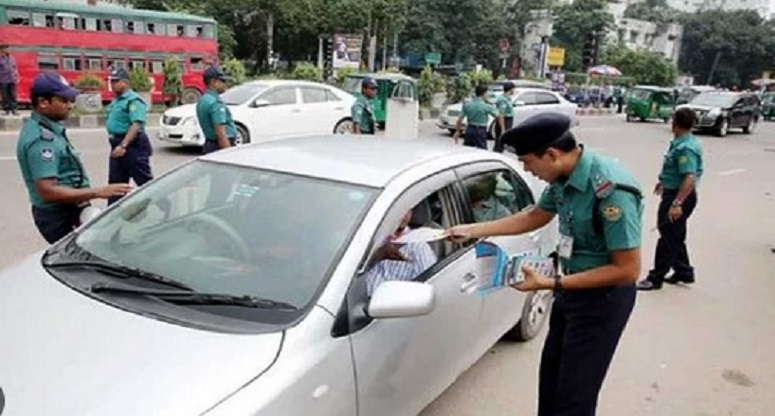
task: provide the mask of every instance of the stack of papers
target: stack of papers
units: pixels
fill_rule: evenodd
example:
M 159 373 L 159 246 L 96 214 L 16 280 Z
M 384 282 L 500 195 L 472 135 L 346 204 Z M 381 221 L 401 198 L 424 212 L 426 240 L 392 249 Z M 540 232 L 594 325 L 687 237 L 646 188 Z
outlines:
M 479 242 L 475 247 L 477 259 L 493 262 L 491 274 L 480 275 L 480 282 L 475 292 L 485 294 L 524 282 L 525 278 L 523 267 L 527 267 L 542 275 L 551 276 L 555 274 L 554 259 L 539 255 L 534 251 L 519 253 L 510 255 L 498 245 L 491 242 Z

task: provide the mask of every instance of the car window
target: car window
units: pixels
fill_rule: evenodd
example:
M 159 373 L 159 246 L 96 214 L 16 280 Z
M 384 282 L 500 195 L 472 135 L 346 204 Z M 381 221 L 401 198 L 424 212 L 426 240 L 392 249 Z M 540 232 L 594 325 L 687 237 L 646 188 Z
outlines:
M 549 93 L 540 92 L 535 94 L 536 96 L 536 104 L 541 105 L 555 104 L 559 104 L 559 102 L 558 98 L 554 95 Z
M 510 216 L 523 210 L 533 204 L 533 198 L 529 187 L 512 173 L 506 170 L 498 170 L 467 177 L 462 183 L 468 197 L 468 201 L 475 223 L 495 220 Z
M 341 101 L 341 98 L 329 90 L 325 90 L 327 99 L 330 103 L 331 102 Z
M 114 263 L 152 272 L 182 283 L 197 291 L 264 298 L 289 303 L 301 309 L 310 303 L 327 280 L 378 190 L 361 186 L 258 169 L 196 161 L 176 170 L 138 191 L 86 228 L 75 241 L 80 247 L 98 258 Z M 321 213 L 325 213 L 325 221 L 321 221 Z
M 526 92 L 519 94 L 515 100 L 515 101 L 519 101 L 524 102 L 525 105 L 533 105 L 537 103 L 537 100 L 536 93 L 532 92 Z
M 297 100 L 296 93 L 296 88 L 292 87 L 285 87 L 281 88 L 274 89 L 261 96 L 260 98 L 269 102 L 270 105 L 285 105 L 296 104 Z
M 301 89 L 302 99 L 303 103 L 307 104 L 318 103 L 323 103 L 328 101 L 327 94 L 327 90 L 320 88 L 316 88 L 302 87 Z

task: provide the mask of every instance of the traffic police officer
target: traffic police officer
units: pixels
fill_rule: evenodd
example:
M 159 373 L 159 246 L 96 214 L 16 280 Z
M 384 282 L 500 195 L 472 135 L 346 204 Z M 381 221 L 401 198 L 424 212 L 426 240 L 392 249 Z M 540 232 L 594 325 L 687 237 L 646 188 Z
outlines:
M 640 257 L 642 206 L 640 189 L 635 179 L 618 164 L 578 144 L 570 130 L 571 118 L 555 113 L 544 113 L 533 117 L 504 134 L 504 143 L 515 148 L 518 157 L 528 172 L 550 183 L 536 206 L 526 211 L 495 221 L 458 226 L 446 231 L 451 239 L 459 242 L 491 236 L 523 234 L 544 227 L 558 214 L 561 236 L 558 253 L 564 275 L 542 276 L 529 269 L 525 269 L 525 281 L 513 287 L 520 291 L 555 290 L 555 301 L 550 320 L 550 327 L 541 358 L 538 416 L 591 416 L 595 414 L 599 392 L 618 343 L 635 303 L 636 292 L 635 285 L 640 269 Z
M 89 179 L 77 153 L 67 137 L 65 128 L 61 122 L 68 118 L 74 101 L 79 92 L 67 84 L 63 77 L 53 72 L 43 72 L 33 82 L 30 93 L 33 110 L 29 119 L 25 121 L 17 143 L 17 158 L 32 207 L 32 214 L 36 227 L 47 242 L 54 243 L 71 232 L 79 226 L 81 213 L 93 199 L 104 199 L 125 195 L 133 188 L 127 184 L 115 184 L 98 188 L 90 188 Z
M 514 83 L 510 82 L 505 82 L 503 86 L 504 92 L 496 100 L 495 104 L 500 116 L 498 123 L 496 126 L 494 151 L 500 153 L 504 151 L 501 139 L 502 134 L 509 130 L 513 127 L 514 113 L 512 99 L 515 89 Z
M 111 149 L 108 178 L 109 183 L 124 183 L 128 184 L 131 178 L 139 187 L 153 179 L 150 163 L 152 148 L 149 138 L 145 131 L 148 104 L 130 87 L 128 72 L 123 67 L 110 72 L 109 78 L 115 97 L 108 110 L 106 125 Z M 108 200 L 108 204 L 115 203 L 119 198 L 115 197 Z
M 376 131 L 376 125 L 373 104 L 373 100 L 377 93 L 377 82 L 372 78 L 366 77 L 362 79 L 361 88 L 361 93 L 351 108 L 351 116 L 354 125 L 353 130 L 354 134 L 366 134 L 373 135 Z
M 237 130 L 229 108 L 225 105 L 220 96 L 226 90 L 231 78 L 224 73 L 217 66 L 210 66 L 205 71 L 203 77 L 207 90 L 197 104 L 196 113 L 200 127 L 205 137 L 203 152 L 206 154 L 234 146 L 237 136 Z
M 487 131 L 489 116 L 501 117 L 495 107 L 486 102 L 484 97 L 488 90 L 487 85 L 478 85 L 475 90 L 476 97 L 463 105 L 461 113 L 457 121 L 457 128 L 454 136 L 455 142 L 457 145 L 462 127 L 463 119 L 467 118 L 467 123 L 463 145 L 467 146 L 487 149 Z
M 638 283 L 638 290 L 660 290 L 664 282 L 673 284 L 682 283 L 690 284 L 695 282 L 694 269 L 690 262 L 686 246 L 687 222 L 696 207 L 698 198 L 696 189 L 703 174 L 703 155 L 701 143 L 692 135 L 695 121 L 695 114 L 691 109 L 683 108 L 674 112 L 672 129 L 674 137 L 664 158 L 663 167 L 653 193 L 662 197 L 658 210 L 657 222 L 660 235 L 656 249 L 653 268 L 646 279 Z M 664 278 L 671 269 L 675 272 L 672 276 Z

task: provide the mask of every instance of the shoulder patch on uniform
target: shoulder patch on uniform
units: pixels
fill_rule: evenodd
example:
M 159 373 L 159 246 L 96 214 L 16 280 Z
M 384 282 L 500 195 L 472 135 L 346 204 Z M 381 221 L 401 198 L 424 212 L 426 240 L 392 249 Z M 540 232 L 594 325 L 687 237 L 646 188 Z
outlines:
M 609 221 L 614 222 L 618 221 L 621 217 L 622 213 L 621 208 L 614 204 L 610 204 L 605 206 L 602 210 L 603 215 L 605 219 Z
M 41 154 L 41 159 L 45 162 L 50 162 L 54 160 L 54 153 L 52 149 L 46 148 L 47 149 L 42 149 Z
M 44 127 L 41 127 L 40 137 L 42 140 L 49 141 L 53 141 L 55 137 L 55 136 L 54 132 Z
M 679 157 L 678 162 L 679 164 L 683 164 L 688 162 L 689 160 L 688 156 L 684 155 L 683 155 Z
M 615 189 L 614 183 L 609 180 L 600 178 L 595 181 L 595 196 L 600 199 L 604 199 L 611 195 Z
M 133 103 L 129 105 L 129 111 L 132 112 L 136 111 L 137 107 L 134 103 Z

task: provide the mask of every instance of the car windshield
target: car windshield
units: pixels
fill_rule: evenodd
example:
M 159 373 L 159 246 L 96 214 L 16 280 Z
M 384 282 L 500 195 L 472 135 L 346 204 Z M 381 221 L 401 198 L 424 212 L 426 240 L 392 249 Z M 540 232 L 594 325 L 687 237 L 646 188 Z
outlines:
M 231 88 L 220 95 L 224 103 L 228 105 L 242 105 L 261 92 L 267 89 L 267 85 L 255 84 L 243 84 Z
M 647 100 L 650 98 L 654 91 L 645 89 L 633 89 L 631 93 L 631 97 L 640 100 Z
M 373 188 L 258 169 L 200 161 L 194 161 L 140 189 L 89 225 L 77 236 L 75 243 L 80 249 L 104 261 L 155 274 L 180 283 L 196 291 L 238 296 L 252 296 L 290 304 L 300 309 L 311 302 L 332 271 L 378 191 Z
M 696 105 L 706 106 L 713 107 L 728 107 L 733 104 L 737 97 L 736 95 L 732 94 L 706 93 L 701 93 L 692 99 L 691 104 Z

